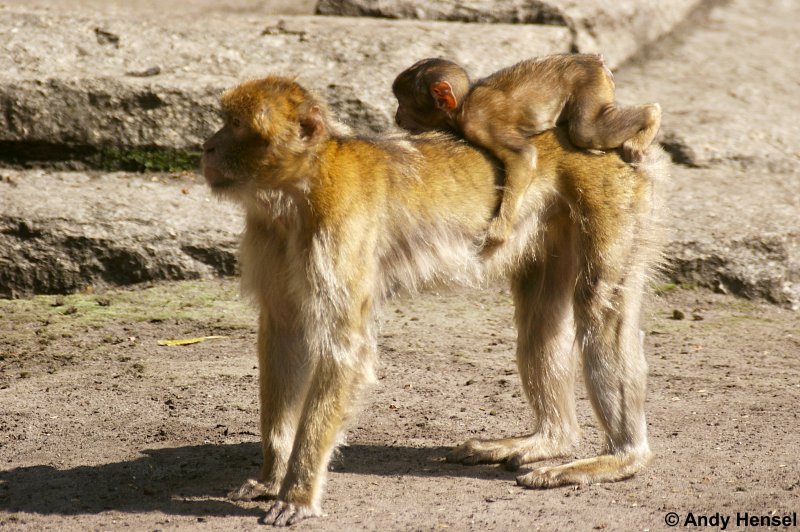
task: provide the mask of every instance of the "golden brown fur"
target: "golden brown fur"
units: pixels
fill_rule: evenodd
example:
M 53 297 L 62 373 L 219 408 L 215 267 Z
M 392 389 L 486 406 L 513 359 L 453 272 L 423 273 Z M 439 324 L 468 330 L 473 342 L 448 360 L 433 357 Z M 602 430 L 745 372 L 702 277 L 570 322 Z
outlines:
M 571 142 L 576 146 L 598 150 L 606 150 L 622 147 L 625 161 L 639 162 L 659 131 L 661 111 L 657 103 L 624 108 L 616 105 L 613 76 L 597 54 L 562 54 L 527 60 L 501 70 L 471 85 L 464 69 L 448 60 L 432 58 L 420 61 L 399 75 L 393 83 L 393 90 L 398 100 L 396 120 L 401 127 L 415 133 L 433 130 L 448 130 L 460 132 L 471 142 L 490 150 L 505 166 L 506 176 L 502 203 L 497 217 L 488 228 L 487 250 L 491 251 L 505 240 L 512 227 L 537 163 L 537 151 L 529 138 L 567 120 Z
M 318 513 L 329 459 L 361 386 L 371 380 L 376 347 L 375 316 L 384 298 L 397 288 L 436 284 L 478 284 L 493 276 L 511 277 L 519 336 L 517 354 L 522 384 L 536 417 L 530 434 L 517 438 L 468 442 L 455 448 L 448 459 L 465 463 L 494 462 L 518 466 L 567 453 L 578 437 L 572 387 L 578 356 L 582 356 L 587 387 L 606 438 L 606 454 L 561 466 L 537 469 L 519 477 L 521 486 L 536 487 L 619 480 L 639 471 L 650 458 L 643 407 L 646 369 L 637 322 L 643 284 L 657 251 L 653 227 L 653 179 L 665 170 L 660 150 L 634 170 L 613 154 L 594 155 L 574 149 L 560 128 L 532 138 L 540 155 L 536 180 L 521 205 L 518 224 L 505 245 L 487 261 L 480 257 L 480 242 L 497 204 L 496 183 L 502 178 L 493 160 L 464 142 L 440 133 L 368 140 L 338 134 L 322 103 L 292 80 L 270 77 L 245 83 L 225 94 L 221 100 L 227 124 L 204 145 L 204 173 L 212 190 L 244 206 L 247 223 L 240 248 L 243 285 L 261 308 L 258 343 L 263 461 L 260 479 L 246 482 L 233 496 L 243 500 L 265 495 L 273 499 L 263 520 L 281 526 Z

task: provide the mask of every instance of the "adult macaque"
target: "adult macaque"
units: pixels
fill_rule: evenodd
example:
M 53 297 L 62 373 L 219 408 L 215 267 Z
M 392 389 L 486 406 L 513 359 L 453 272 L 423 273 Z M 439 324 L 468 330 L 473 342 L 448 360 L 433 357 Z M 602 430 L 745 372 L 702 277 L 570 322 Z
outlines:
M 471 85 L 466 70 L 451 61 L 434 58 L 421 60 L 400 74 L 393 83 L 393 91 L 399 103 L 395 119 L 399 126 L 412 132 L 447 129 L 461 133 L 468 140 L 489 150 L 504 163 L 506 171 L 503 199 L 498 215 L 489 228 L 486 242 L 487 250 L 492 250 L 504 242 L 513 225 L 537 163 L 537 151 L 529 137 L 550 129 L 567 119 L 571 143 L 582 148 L 605 150 L 622 147 L 623 157 L 630 162 L 640 162 L 660 127 L 661 110 L 657 103 L 622 108 L 616 104 L 613 76 L 599 54 L 564 54 L 526 60 L 499 71 Z
M 531 138 L 540 156 L 532 191 L 521 203 L 520 222 L 505 246 L 487 260 L 480 259 L 480 242 L 497 204 L 496 185 L 503 175 L 488 155 L 449 135 L 434 132 L 410 138 L 359 139 L 339 132 L 322 102 L 289 78 L 271 77 L 245 82 L 221 97 L 225 125 L 203 145 L 204 174 L 212 191 L 244 206 L 247 222 L 241 244 L 242 285 L 260 307 L 258 346 L 263 464 L 259 479 L 246 482 L 233 496 L 240 499 L 273 497 L 264 519 L 272 525 L 289 525 L 304 517 L 318 514 L 328 463 L 360 387 L 371 380 L 376 349 L 375 313 L 380 301 L 397 288 L 443 283 L 477 284 L 490 276 L 509 275 L 515 300 L 518 335 L 517 358 L 523 386 L 536 418 L 529 435 L 495 440 L 471 440 L 456 448 L 448 458 L 465 463 L 507 463 L 517 466 L 569 453 L 578 436 L 573 390 L 578 354 L 582 356 L 588 392 L 606 439 L 606 454 L 557 466 L 537 468 L 517 478 L 522 487 L 549 487 L 575 483 L 614 481 L 631 476 L 650 460 L 644 409 L 646 369 L 638 323 L 643 284 L 658 253 L 653 220 L 653 180 L 665 171 L 663 152 L 657 149 L 635 169 L 612 153 L 593 155 L 573 149 L 564 130 L 558 129 Z

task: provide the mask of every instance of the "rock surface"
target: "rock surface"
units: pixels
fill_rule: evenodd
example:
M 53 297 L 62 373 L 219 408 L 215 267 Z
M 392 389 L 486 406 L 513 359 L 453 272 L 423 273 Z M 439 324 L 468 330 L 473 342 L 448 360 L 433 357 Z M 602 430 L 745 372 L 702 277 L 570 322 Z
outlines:
M 165 20 L 180 17 L 199 17 L 240 15 L 253 16 L 297 14 L 313 14 L 317 0 L 186 0 L 178 2 L 165 2 L 161 0 L 72 0 L 68 3 L 63 0 L 4 0 L 3 4 L 17 7 L 21 6 L 62 13 L 66 8 L 71 12 L 82 11 L 105 16 L 148 18 L 155 20 Z M 213 25 L 215 21 L 209 18 L 206 23 Z
M 667 3 L 659 0 L 623 0 L 611 2 L 568 0 L 470 0 L 456 2 L 420 2 L 416 0 L 319 0 L 317 12 L 324 15 L 381 17 L 395 19 L 441 20 L 480 23 L 544 24 L 564 27 L 570 30 L 571 51 L 587 53 L 603 53 L 612 68 L 619 65 L 649 43 L 667 34 L 701 4 L 702 0 L 673 0 Z
M 669 202 L 672 213 L 673 236 L 668 251 L 673 275 L 680 280 L 699 283 L 720 291 L 762 298 L 797 309 L 800 304 L 800 124 L 789 110 L 794 108 L 800 77 L 795 58 L 800 56 L 800 43 L 790 38 L 800 15 L 799 3 L 779 0 L 736 1 L 711 9 L 701 27 L 669 37 L 644 57 L 616 73 L 617 93 L 621 101 L 659 101 L 665 110 L 662 141 L 680 163 L 674 170 L 674 185 Z
M 396 73 L 418 57 L 447 54 L 480 76 L 528 55 L 564 51 L 572 45 L 570 27 L 429 21 L 225 13 L 225 23 L 209 27 L 204 19 L 172 13 L 167 17 L 96 15 L 91 8 L 66 14 L 40 6 L 51 2 L 39 0 L 29 5 L 12 2 L 0 6 L 0 34 L 7 36 L 0 61 L 0 158 L 15 162 L 69 157 L 91 161 L 106 150 L 194 150 L 217 125 L 216 98 L 220 91 L 243 78 L 274 72 L 299 74 L 301 82 L 320 91 L 340 117 L 362 132 L 390 129 L 394 106 L 390 85 Z M 676 160 L 669 202 L 673 232 L 668 251 L 668 275 L 674 279 L 794 307 L 800 302 L 800 240 L 797 221 L 800 210 L 800 128 L 791 114 L 800 77 L 792 62 L 798 52 L 793 23 L 800 15 L 797 4 L 777 0 L 739 1 L 710 9 L 701 20 L 658 42 L 648 53 L 616 71 L 618 99 L 623 103 L 659 101 L 666 112 L 660 138 Z M 230 271 L 238 230 L 234 211 L 211 200 L 201 220 L 191 211 L 174 208 L 176 181 L 152 182 L 153 174 L 133 176 L 6 170 L 0 188 L 0 295 L 69 291 L 85 285 L 194 277 Z M 38 208 L 54 192 L 49 180 L 83 185 L 68 188 L 69 201 Z M 124 205 L 144 205 L 140 213 L 116 210 L 118 187 L 126 190 Z M 199 183 L 187 182 L 193 190 L 177 204 L 208 198 Z M 201 258 L 186 252 L 201 234 L 205 251 Z M 92 235 L 82 247 L 74 245 L 79 235 Z M 111 219 L 125 231 L 112 231 Z M 130 271 L 113 271 L 124 262 Z M 475 44 L 489 41 L 490 50 Z
M 174 19 L 168 24 L 152 20 L 66 15 L 0 6 L 0 34 L 11 35 L 0 61 L 0 158 L 13 162 L 62 158 L 85 159 L 101 150 L 164 149 L 195 150 L 218 125 L 216 106 L 219 93 L 240 79 L 272 73 L 295 74 L 308 86 L 320 91 L 337 111 L 359 131 L 381 131 L 391 126 L 395 104 L 390 88 L 393 77 L 419 57 L 443 54 L 454 58 L 476 72 L 491 72 L 501 62 L 520 60 L 530 55 L 569 51 L 569 34 L 567 28 L 410 21 L 397 21 L 300 16 L 294 17 L 255 17 L 230 15 L 230 25 L 208 28 L 194 19 Z M 491 55 L 473 45 L 483 37 L 494 43 Z
M 25 172 L 4 171 L 0 193 L 0 297 L 10 297 L 40 293 L 66 293 L 90 286 L 127 284 L 158 279 L 189 279 L 234 274 L 236 270 L 236 236 L 243 226 L 242 216 L 232 207 L 211 198 L 203 181 L 184 178 L 149 178 L 117 174 L 89 175 L 71 172 L 46 172 L 37 170 Z
M 433 18 L 503 22 L 490 24 L 426 21 L 391 21 L 379 19 L 264 15 L 248 0 L 236 0 L 225 12 L 227 25 L 208 25 L 198 13 L 221 16 L 221 9 L 199 0 L 163 19 L 152 18 L 152 0 L 140 0 L 126 7 L 138 16 L 124 17 L 117 2 L 107 2 L 101 10 L 92 0 L 76 13 L 53 9 L 53 0 L 37 0 L 29 4 L 14 2 L 0 6 L 0 34 L 8 35 L 0 61 L 0 159 L 14 163 L 77 160 L 96 166 L 113 165 L 106 153 L 110 150 L 196 150 L 216 124 L 216 96 L 239 79 L 275 72 L 298 74 L 304 82 L 320 91 L 357 130 L 376 132 L 392 126 L 394 102 L 387 81 L 418 58 L 433 55 L 450 56 L 477 76 L 487 75 L 501 66 L 531 56 L 570 51 L 602 51 L 612 68 L 683 18 L 700 0 L 680 0 L 668 9 L 653 2 L 605 2 L 537 4 L 479 2 L 462 4 L 461 13 L 483 13 L 479 19 L 426 11 Z M 537 20 L 553 24 L 552 17 L 523 15 L 524 10 L 553 12 L 560 25 L 510 24 Z M 376 3 L 384 13 L 393 4 L 405 9 L 409 3 Z M 332 11 L 332 4 L 321 1 L 319 11 Z M 453 4 L 440 2 L 440 11 Z M 625 53 L 615 51 L 617 46 L 625 46 Z M 276 11 L 287 10 L 280 2 Z M 495 7 L 493 18 L 486 15 Z

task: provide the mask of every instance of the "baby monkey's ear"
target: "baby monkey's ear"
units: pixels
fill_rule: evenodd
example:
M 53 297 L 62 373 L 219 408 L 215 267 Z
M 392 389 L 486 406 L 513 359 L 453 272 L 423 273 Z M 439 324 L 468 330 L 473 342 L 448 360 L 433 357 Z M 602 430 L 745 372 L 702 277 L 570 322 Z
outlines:
M 446 112 L 451 112 L 456 109 L 458 103 L 452 89 L 451 85 L 446 81 L 441 80 L 431 84 L 429 90 L 438 108 Z

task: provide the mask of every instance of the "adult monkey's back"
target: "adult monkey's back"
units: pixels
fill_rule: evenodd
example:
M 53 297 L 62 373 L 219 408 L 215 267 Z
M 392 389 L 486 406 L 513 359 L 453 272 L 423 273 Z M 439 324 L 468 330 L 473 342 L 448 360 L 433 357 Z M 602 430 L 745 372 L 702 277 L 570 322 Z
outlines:
M 241 246 L 242 283 L 260 307 L 259 356 L 263 463 L 260 479 L 246 482 L 233 496 L 238 499 L 273 496 L 264 521 L 281 526 L 320 512 L 321 493 L 330 457 L 359 387 L 371 379 L 376 346 L 374 312 L 381 299 L 401 285 L 411 288 L 430 283 L 478 283 L 489 276 L 509 275 L 515 300 L 518 335 L 517 358 L 523 386 L 536 420 L 529 436 L 496 440 L 471 440 L 453 450 L 447 459 L 467 463 L 503 462 L 513 467 L 566 454 L 578 438 L 573 391 L 578 352 L 582 355 L 588 392 L 606 437 L 607 454 L 554 467 L 539 468 L 517 478 L 520 485 L 534 487 L 621 480 L 643 468 L 650 458 L 644 411 L 646 368 L 638 323 L 643 284 L 658 253 L 653 216 L 653 180 L 666 169 L 662 152 L 656 149 L 649 160 L 634 170 L 613 154 L 590 154 L 572 148 L 563 130 L 548 131 L 532 139 L 539 153 L 538 171 L 510 240 L 485 264 L 479 258 L 480 243 L 497 204 L 498 170 L 490 158 L 464 143 L 442 134 L 371 140 L 339 134 L 321 102 L 292 80 L 272 76 L 242 84 L 222 96 L 225 125 L 204 146 L 204 173 L 212 190 L 245 206 L 246 227 Z

